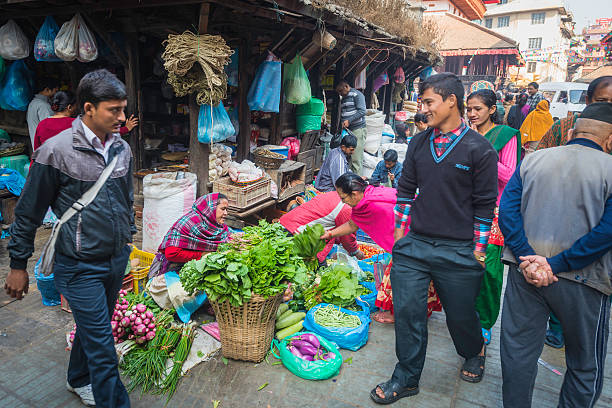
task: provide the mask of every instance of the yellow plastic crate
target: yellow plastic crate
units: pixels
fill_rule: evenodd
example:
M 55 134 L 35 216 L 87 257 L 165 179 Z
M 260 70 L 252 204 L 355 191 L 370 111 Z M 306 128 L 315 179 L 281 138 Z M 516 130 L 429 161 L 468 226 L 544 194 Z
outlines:
M 133 286 L 135 294 L 139 294 L 139 280 L 146 279 L 149 272 L 150 267 L 155 257 L 155 254 L 150 253 L 140 250 L 134 246 L 130 255 L 130 261 L 133 259 L 139 259 L 140 261 L 139 268 L 142 268 L 137 271 L 132 270 L 130 273 L 133 277 Z

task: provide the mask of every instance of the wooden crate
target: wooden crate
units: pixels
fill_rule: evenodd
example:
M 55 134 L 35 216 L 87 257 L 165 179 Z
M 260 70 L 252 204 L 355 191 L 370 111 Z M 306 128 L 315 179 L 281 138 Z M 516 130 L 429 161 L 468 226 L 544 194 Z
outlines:
M 9 225 L 13 223 L 15 218 L 14 213 L 16 205 L 17 205 L 18 199 L 17 197 L 9 197 L 7 198 L 0 199 L 0 214 L 2 214 L 3 224 Z
M 279 169 L 271 170 L 267 170 L 267 172 L 278 187 L 278 196 L 277 201 L 283 201 L 304 192 L 305 184 L 306 166 L 304 163 L 288 160 L 283 163 Z
M 310 150 L 299 153 L 297 157 L 297 161 L 305 164 L 305 184 L 309 184 L 312 183 L 314 176 L 314 172 L 316 159 L 316 155 L 317 149 L 312 149 Z

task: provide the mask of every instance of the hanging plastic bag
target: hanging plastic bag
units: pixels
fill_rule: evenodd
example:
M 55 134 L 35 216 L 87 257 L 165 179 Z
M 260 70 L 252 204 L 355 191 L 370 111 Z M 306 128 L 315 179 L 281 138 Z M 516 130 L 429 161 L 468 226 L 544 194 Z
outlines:
M 311 380 L 323 380 L 331 378 L 338 374 L 343 361 L 342 357 L 337 347 L 331 342 L 315 333 L 301 332 L 279 341 L 274 339 L 271 346 L 271 351 L 274 356 L 281 360 L 284 366 L 292 373 L 301 378 Z M 327 360 L 308 361 L 294 355 L 289 350 L 287 346 L 291 339 L 307 333 L 316 336 L 321 346 L 330 352 L 335 354 L 334 358 Z M 275 352 L 275 348 L 280 352 L 278 356 Z
M 30 50 L 29 41 L 23 32 L 13 20 L 9 20 L 6 24 L 0 27 L 0 56 L 7 60 L 17 60 L 26 58 L 29 56 Z
M 225 71 L 227 75 L 227 82 L 229 86 L 235 87 L 239 87 L 239 62 L 238 64 L 239 58 L 239 50 L 235 48 L 234 52 L 230 58 L 230 63 L 225 66 Z
M 37 61 L 57 62 L 62 60 L 55 55 L 55 50 L 54 41 L 59 31 L 59 28 L 53 17 L 47 16 L 36 38 L 34 45 L 34 56 Z
M 367 79 L 366 74 L 366 70 L 365 68 L 356 76 L 355 80 L 355 84 L 354 88 L 357 89 L 363 90 L 367 87 L 366 82 Z
M 65 61 L 74 61 L 78 54 L 78 33 L 79 17 L 77 13 L 71 20 L 64 23 L 60 29 L 54 41 L 55 53 L 57 57 Z
M 247 97 L 247 102 L 250 110 L 255 111 L 270 112 L 279 113 L 281 89 L 281 70 L 282 62 L 274 60 L 273 56 L 269 56 L 267 60 L 262 63 L 258 68 L 254 79 L 249 90 Z
M 298 52 L 290 64 L 285 64 L 283 75 L 283 86 L 285 94 L 286 102 L 297 105 L 304 104 L 310 101 L 311 97 L 311 91 L 310 82 L 303 66 L 300 54 Z
M 367 343 L 368 338 L 369 324 L 371 320 L 369 316 L 369 310 L 362 307 L 362 312 L 355 312 L 335 306 L 340 310 L 345 313 L 358 316 L 362 324 L 356 328 L 336 327 L 325 327 L 316 323 L 314 319 L 314 314 L 320 307 L 324 307 L 330 305 L 325 303 L 321 303 L 310 309 L 307 314 L 304 321 L 304 328 L 324 337 L 326 339 L 335 343 L 341 348 L 356 351 Z
M 7 110 L 13 110 L 26 111 L 33 95 L 32 88 L 31 72 L 26 65 L 24 60 L 18 60 L 10 65 L 0 85 L 0 108 Z
M 230 119 L 224 107 L 222 101 L 215 107 L 211 107 L 211 105 L 201 105 L 198 120 L 198 140 L 202 143 L 210 144 L 211 143 L 217 143 L 226 140 L 229 136 L 233 135 L 235 131 Z
M 93 34 L 88 28 L 78 13 L 77 15 L 79 21 L 78 30 L 78 49 L 77 60 L 81 62 L 91 62 L 97 59 L 98 55 L 98 50 L 97 43 Z
M 383 86 L 389 84 L 389 79 L 388 74 L 385 70 L 385 72 L 375 79 L 373 85 L 373 91 L 376 92 Z
M 404 71 L 402 67 L 398 67 L 395 72 L 394 75 L 394 81 L 397 83 L 404 83 L 405 81 L 405 75 Z
M 281 141 L 280 145 L 289 147 L 288 158 L 290 160 L 295 160 L 297 157 L 299 153 L 300 149 L 300 140 L 295 137 L 287 137 Z

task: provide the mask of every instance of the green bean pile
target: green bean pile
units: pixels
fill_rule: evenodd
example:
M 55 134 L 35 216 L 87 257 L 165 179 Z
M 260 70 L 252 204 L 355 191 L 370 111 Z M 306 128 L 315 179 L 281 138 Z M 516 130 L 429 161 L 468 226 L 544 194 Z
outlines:
M 324 327 L 338 327 L 353 328 L 361 326 L 361 321 L 358 316 L 345 313 L 338 308 L 332 305 L 328 305 L 317 309 L 314 313 L 314 319 L 316 323 Z

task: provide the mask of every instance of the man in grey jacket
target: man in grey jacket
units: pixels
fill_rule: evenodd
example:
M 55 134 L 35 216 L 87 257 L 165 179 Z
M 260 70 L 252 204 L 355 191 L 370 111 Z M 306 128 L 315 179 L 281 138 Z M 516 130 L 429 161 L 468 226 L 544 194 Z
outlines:
M 130 146 L 119 136 L 119 130 L 125 119 L 124 111 L 127 104 L 126 86 L 108 70 L 98 70 L 85 75 L 81 80 L 77 90 L 77 101 L 82 115 L 72 123 L 72 127 L 51 138 L 35 151 L 27 180 L 15 212 L 15 220 L 10 230 L 11 240 L 8 246 L 11 269 L 6 279 L 5 290 L 11 297 L 21 299 L 28 290 L 27 260 L 33 255 L 35 234 L 49 206 L 59 218 L 71 207 L 78 212 L 61 227 L 56 243 L 53 270 L 56 289 L 68 300 L 77 327 L 68 365 L 67 389 L 77 394 L 85 405 L 105 407 L 125 408 L 130 406 L 128 394 L 120 379 L 111 326 L 111 318 L 118 293 L 121 287 L 130 252 L 129 244 L 135 231 L 133 208 L 132 162 Z M 90 189 L 113 159 L 117 158 L 113 171 L 93 201 L 84 208 L 77 200 Z
M 499 225 L 511 254 L 507 253 L 503 257 L 511 261 L 502 314 L 501 349 L 504 406 L 515 408 L 530 407 L 539 357 L 543 348 L 549 314 L 553 312 L 560 320 L 566 339 L 566 358 L 567 370 L 559 398 L 558 407 L 593 407 L 602 391 L 610 314 L 609 297 L 612 291 L 612 156 L 612 103 L 593 103 L 586 108 L 577 121 L 568 145 L 538 151 L 524 159 L 504 190 L 500 204 Z
M 39 91 L 33 98 L 28 107 L 26 117 L 32 148 L 34 145 L 34 139 L 37 126 L 43 120 L 54 115 L 50 101 L 59 89 L 59 82 L 52 78 L 46 78 L 39 80 Z
M 356 174 L 361 176 L 365 142 L 367 133 L 365 117 L 366 113 L 366 104 L 364 95 L 359 91 L 351 87 L 347 82 L 343 80 L 337 86 L 336 90 L 342 98 L 341 107 L 341 115 L 342 127 L 348 129 L 354 134 L 357 139 L 357 144 L 354 152 L 351 156 L 350 166 L 352 171 Z

